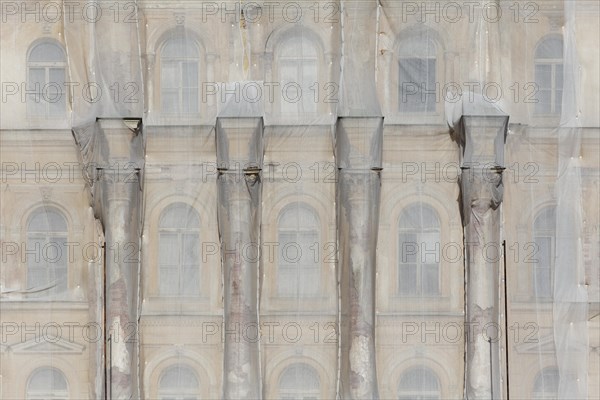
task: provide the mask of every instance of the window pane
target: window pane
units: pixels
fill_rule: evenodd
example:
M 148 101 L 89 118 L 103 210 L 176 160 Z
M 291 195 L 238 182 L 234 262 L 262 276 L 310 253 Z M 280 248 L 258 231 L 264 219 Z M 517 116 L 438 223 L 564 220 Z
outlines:
M 537 264 L 538 268 L 542 268 L 549 269 L 553 263 L 552 256 L 552 239 L 549 237 L 535 237 L 536 248 L 537 252 L 536 251 L 535 259 L 537 260 Z
M 164 295 L 174 295 L 178 294 L 179 290 L 179 271 L 177 267 L 161 267 L 160 270 L 159 285 L 160 283 L 160 293 Z
M 428 369 L 420 367 L 413 368 L 402 375 L 399 386 L 402 391 L 414 392 L 431 391 L 435 391 L 439 390 L 439 381 L 436 375 Z
M 551 276 L 549 269 L 535 269 L 535 292 L 538 297 L 552 297 Z
M 47 270 L 45 267 L 39 267 L 33 268 L 33 267 L 28 269 L 27 289 L 31 289 L 45 287 L 48 281 Z
M 318 80 L 318 70 L 316 46 L 308 39 L 301 37 L 294 37 L 287 40 L 281 44 L 278 51 L 280 59 L 279 62 L 279 78 L 282 88 L 281 109 L 282 113 L 313 113 L 317 111 L 317 101 L 315 101 L 315 92 L 309 88 Z
M 65 218 L 59 213 L 51 209 L 42 208 L 37 210 L 31 217 L 28 224 L 28 231 L 46 232 L 50 231 L 57 232 L 66 232 L 67 226 Z
M 414 264 L 406 264 L 400 266 L 399 271 L 399 290 L 400 294 L 407 295 L 413 295 L 417 294 L 417 266 Z
M 200 225 L 199 216 L 196 210 L 188 205 L 183 203 L 175 203 L 164 210 L 161 215 L 159 225 L 162 228 L 199 228 Z
M 539 374 L 535 382 L 533 395 L 534 399 L 556 399 L 558 394 L 559 376 L 559 371 L 555 368 L 551 367 L 545 369 Z
M 554 113 L 559 114 L 562 112 L 562 97 L 563 91 L 561 90 L 557 90 L 555 94 L 555 104 Z
M 183 234 L 183 265 L 198 265 L 200 262 L 200 252 L 199 235 L 194 233 L 189 234 Z
M 419 252 L 420 245 L 417 241 L 417 234 L 413 233 L 401 233 L 400 236 L 400 263 L 416 263 Z
M 421 263 L 440 263 L 440 259 L 439 252 L 440 254 L 439 232 L 426 232 L 421 234 L 421 239 L 419 244 L 420 248 L 420 255 L 419 259 Z
M 184 267 L 180 285 L 181 289 L 181 294 L 185 296 L 197 296 L 199 293 L 199 284 L 200 286 L 199 277 L 199 266 L 190 266 L 188 267 Z
M 163 112 L 168 113 L 174 113 L 178 112 L 179 108 L 179 92 L 175 90 L 163 90 L 161 93 L 161 107 Z
M 423 275 L 422 278 L 422 286 L 423 294 L 428 295 L 439 295 L 439 270 L 438 264 L 427 264 L 422 266 Z
M 551 89 L 552 85 L 552 66 L 549 64 L 535 64 L 535 70 L 536 84 L 538 85 L 538 89 L 541 90 L 547 89 Z
M 182 86 L 187 87 L 198 88 L 198 62 L 184 62 L 180 65 L 182 65 Z
M 535 56 L 536 59 L 563 59 L 563 42 L 562 38 L 547 38 L 540 43 L 536 49 Z
M 436 84 L 436 62 L 434 58 L 426 58 L 422 59 L 416 58 L 401 58 L 399 65 L 399 102 L 400 110 L 406 112 L 421 112 L 425 111 L 430 112 L 435 111 L 435 106 L 436 98 L 435 94 Z
M 162 265 L 178 265 L 179 261 L 180 245 L 178 241 L 178 235 L 174 233 L 161 233 L 159 240 L 159 263 Z
M 432 58 L 426 59 L 426 65 L 427 65 L 425 70 L 427 74 L 426 86 L 425 88 L 427 91 L 425 96 L 426 110 L 428 112 L 434 112 L 436 104 L 436 60 Z
M 167 390 L 176 390 L 181 391 L 181 389 L 197 389 L 199 386 L 199 382 L 194 371 L 188 367 L 179 365 L 168 368 L 162 375 L 159 382 L 159 391 Z
M 305 268 L 299 271 L 299 294 L 302 296 L 313 296 L 319 294 L 319 289 L 320 273 L 318 268 Z
M 287 392 L 294 391 L 298 394 L 304 393 L 316 390 L 318 390 L 320 386 L 320 379 L 318 373 L 311 366 L 303 364 L 293 364 L 285 369 L 280 378 L 279 387 Z
M 166 41 L 166 42 L 162 50 L 161 56 L 164 58 L 198 58 L 198 48 L 192 40 L 187 40 L 184 38 L 173 38 Z
M 534 224 L 534 229 L 537 231 L 541 230 L 545 230 L 554 231 L 556 224 L 556 216 L 555 207 L 547 207 L 541 211 L 536 218 Z
M 49 68 L 49 82 L 53 84 L 51 85 L 56 88 L 60 88 L 60 92 L 64 91 L 65 76 L 65 69 L 61 67 L 62 68 Z
M 65 391 L 67 390 L 67 384 L 63 374 L 59 370 L 52 368 L 44 368 L 34 372 L 29 381 L 28 386 L 28 392 L 36 392 L 35 395 L 45 394 L 48 396 L 52 396 L 58 392 Z
M 301 205 L 298 205 L 287 208 L 279 217 L 279 227 L 287 229 L 297 229 L 301 228 L 309 230 L 316 230 L 319 226 L 319 220 L 316 214 L 313 210 Z
M 198 113 L 198 92 L 197 88 L 190 88 L 188 89 L 182 89 L 182 112 L 187 113 Z
M 547 114 L 551 113 L 551 106 L 552 102 L 551 98 L 552 94 L 551 90 L 539 90 L 537 93 L 537 102 L 535 106 L 536 113 Z
M 29 68 L 29 75 L 28 90 L 36 90 L 37 92 L 41 92 L 43 88 L 46 83 L 46 68 Z
M 64 93 L 60 95 L 60 97 L 55 101 L 49 102 L 48 105 L 48 115 L 51 116 L 57 117 L 64 116 L 66 112 L 66 100 L 65 95 Z
M 180 81 L 180 77 L 179 64 L 175 62 L 163 62 L 161 69 L 161 88 L 165 89 L 174 88 L 178 88 L 181 86 Z
M 42 99 L 40 95 L 30 94 L 27 97 L 27 111 L 30 115 L 35 116 L 44 116 L 46 112 L 46 107 L 47 103 Z
M 286 265 L 297 266 L 300 262 L 300 258 L 302 254 L 302 249 L 298 239 L 298 235 L 294 232 L 283 232 L 279 234 L 279 240 L 281 248 L 279 256 L 279 261 L 280 265 Z
M 283 267 L 278 268 L 278 293 L 283 296 L 297 296 L 298 292 L 297 283 L 297 268 Z
M 52 43 L 41 43 L 34 47 L 30 53 L 28 61 L 33 62 L 64 62 L 64 53 L 61 48 L 57 45 Z
M 555 64 L 555 76 L 556 84 L 555 86 L 557 90 L 562 90 L 563 84 L 563 65 L 561 64 Z

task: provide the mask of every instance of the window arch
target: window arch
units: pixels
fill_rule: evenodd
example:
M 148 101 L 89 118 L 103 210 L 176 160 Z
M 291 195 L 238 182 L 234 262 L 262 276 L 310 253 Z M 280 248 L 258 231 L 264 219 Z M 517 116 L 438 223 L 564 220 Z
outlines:
M 175 36 L 166 40 L 161 49 L 160 59 L 161 67 L 160 69 L 161 107 L 162 112 L 166 114 L 199 114 L 199 71 L 200 51 L 196 42 L 192 39 L 181 36 Z
M 411 296 L 438 296 L 440 292 L 439 276 L 440 250 L 440 223 L 438 215 L 434 209 L 427 205 L 420 203 L 409 206 L 402 211 L 399 221 L 398 282 L 398 291 L 400 295 Z
M 27 226 L 27 244 L 32 253 L 27 255 L 27 290 L 31 292 L 30 297 L 37 297 L 49 294 L 57 294 L 67 290 L 68 263 L 68 253 L 66 245 L 68 238 L 68 228 L 66 219 L 60 212 L 52 208 L 40 207 L 31 214 Z
M 320 264 L 318 260 L 318 245 L 320 237 L 320 223 L 316 212 L 308 206 L 297 204 L 283 210 L 279 217 L 278 224 L 279 261 L 278 266 L 278 295 L 288 297 L 307 297 L 314 296 L 319 293 L 320 271 Z
M 62 48 L 59 44 L 48 41 L 44 41 L 33 46 L 29 52 L 27 60 L 28 91 L 27 100 L 27 106 L 28 114 L 32 116 L 47 118 L 52 117 L 56 118 L 65 116 L 66 110 L 66 99 L 67 97 L 65 89 L 66 73 L 66 57 Z
M 195 209 L 184 203 L 175 203 L 166 208 L 161 214 L 159 220 L 159 291 L 162 296 L 198 296 L 200 292 L 200 217 Z
M 398 97 L 399 111 L 406 113 L 424 112 L 431 113 L 436 111 L 436 92 L 437 44 L 429 35 L 427 31 L 422 31 L 408 37 L 400 42 L 398 54 L 399 75 L 398 88 Z
M 541 298 L 551 298 L 553 291 L 553 277 L 555 253 L 556 233 L 556 210 L 554 206 L 544 208 L 539 212 L 534 221 L 533 232 L 534 230 L 534 239 L 536 254 L 533 267 L 533 289 L 536 297 Z
M 200 384 L 197 375 L 193 369 L 184 365 L 176 365 L 168 368 L 162 373 L 159 379 L 158 396 L 160 400 L 195 400 L 200 398 L 200 394 L 199 390 Z
M 563 41 L 562 37 L 550 36 L 541 41 L 536 48 L 535 53 L 535 80 L 538 90 L 538 101 L 535 107 L 536 114 L 561 114 L 563 86 Z
M 557 399 L 558 395 L 559 379 L 559 372 L 557 368 L 553 367 L 548 367 L 539 372 L 535 380 L 532 398 L 536 400 L 546 400 Z
M 277 48 L 277 53 L 278 57 L 277 64 L 279 71 L 279 82 L 281 86 L 282 97 L 281 100 L 281 113 L 285 115 L 290 115 L 312 113 L 317 113 L 318 98 L 314 98 L 320 88 L 314 88 L 318 83 L 319 50 L 315 42 L 305 34 L 298 34 L 288 36 L 281 41 Z
M 398 387 L 398 400 L 436 400 L 441 399 L 441 393 L 439 380 L 436 374 L 428 368 L 422 367 L 414 367 L 403 373 L 400 379 Z
M 312 367 L 303 363 L 296 363 L 287 367 L 280 376 L 279 385 L 280 399 L 285 400 L 315 400 L 320 398 L 320 380 L 318 372 Z
M 26 398 L 29 400 L 65 400 L 69 398 L 67 381 L 63 373 L 56 368 L 44 367 L 36 370 L 31 374 L 27 384 L 27 393 Z

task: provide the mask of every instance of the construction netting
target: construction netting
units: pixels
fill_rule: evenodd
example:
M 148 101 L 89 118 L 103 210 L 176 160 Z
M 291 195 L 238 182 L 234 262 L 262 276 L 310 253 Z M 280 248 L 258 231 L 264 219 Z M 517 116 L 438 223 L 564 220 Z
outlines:
M 600 4 L 585 0 L 402 1 L 398 0 L 256 1 L 1 0 L 1 142 L 0 399 L 595 399 L 600 393 Z

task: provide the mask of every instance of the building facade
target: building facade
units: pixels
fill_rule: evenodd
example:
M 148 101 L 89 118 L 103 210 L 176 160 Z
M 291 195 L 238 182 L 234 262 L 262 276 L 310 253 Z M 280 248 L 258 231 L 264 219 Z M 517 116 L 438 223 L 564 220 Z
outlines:
M 492 398 L 547 399 L 600 396 L 600 290 L 598 261 L 600 257 L 600 100 L 599 5 L 589 1 L 391 2 L 160 2 L 41 2 L 2 2 L 1 221 L 2 262 L 1 287 L 0 397 L 4 399 L 74 399 L 119 398 L 170 399 L 262 398 L 303 399 L 365 398 L 400 399 L 459 399 L 477 378 L 468 372 L 470 343 L 483 334 L 489 339 L 490 365 Z M 498 237 L 483 246 L 486 265 L 495 269 L 497 319 L 490 325 L 473 325 L 467 309 L 470 248 L 463 205 L 468 153 L 501 156 L 503 194 L 498 205 Z M 460 142 L 466 116 L 495 116 L 509 116 L 502 143 Z M 358 137 L 340 135 L 343 117 L 357 128 Z M 353 174 L 345 187 L 342 172 L 362 169 L 374 182 Z M 566 269 L 579 289 L 560 283 Z M 384 118 L 379 132 L 367 118 Z M 361 395 L 367 377 L 375 382 Z

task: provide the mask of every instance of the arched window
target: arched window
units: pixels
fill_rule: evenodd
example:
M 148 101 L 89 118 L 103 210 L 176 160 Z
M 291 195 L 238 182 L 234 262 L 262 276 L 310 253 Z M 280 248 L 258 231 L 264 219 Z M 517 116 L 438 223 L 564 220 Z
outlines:
M 539 298 L 551 298 L 553 291 L 553 276 L 555 252 L 556 232 L 556 212 L 555 207 L 547 207 L 540 212 L 535 219 L 534 224 L 534 237 L 535 249 L 533 278 L 534 290 L 535 295 Z
M 318 85 L 318 52 L 317 47 L 311 39 L 303 35 L 295 35 L 287 38 L 277 47 L 278 55 L 279 81 L 281 88 L 282 95 L 281 104 L 281 111 L 283 115 L 313 113 L 317 113 L 317 103 L 319 90 Z
M 537 114 L 560 114 L 562 102 L 563 84 L 563 41 L 561 37 L 550 37 L 543 40 L 537 47 L 535 51 L 535 81 L 538 89 L 535 110 Z
M 164 296 L 198 296 L 200 292 L 200 219 L 196 210 L 184 203 L 176 203 L 163 210 L 159 220 L 159 286 L 160 294 Z
M 399 261 L 398 286 L 400 295 L 413 296 L 436 296 L 440 294 L 439 273 L 440 251 L 440 224 L 438 214 L 430 207 L 423 204 L 417 204 L 408 207 L 402 211 L 399 221 Z
M 27 263 L 27 289 L 32 297 L 36 297 L 64 292 L 67 288 L 67 274 L 68 250 L 66 244 L 68 240 L 68 230 L 66 220 L 62 214 L 56 210 L 51 208 L 41 207 L 33 212 L 29 219 L 27 227 L 27 242 L 28 246 Z
M 280 399 L 285 400 L 315 400 L 320 398 L 320 380 L 318 372 L 311 366 L 301 363 L 296 363 L 287 367 L 281 375 L 279 382 Z
M 439 380 L 435 373 L 429 369 L 424 367 L 416 367 L 408 370 L 401 376 L 398 388 L 398 400 L 436 400 L 441 399 L 440 385 Z
M 27 400 L 65 400 L 69 398 L 67 381 L 66 380 L 63 373 L 57 369 L 45 367 L 36 370 L 32 373 L 28 381 L 27 388 Z
M 295 205 L 287 208 L 279 215 L 278 230 L 279 255 L 278 274 L 278 295 L 288 297 L 309 297 L 319 294 L 320 270 L 320 264 L 318 259 L 320 223 L 316 212 L 307 206 Z
M 195 400 L 200 398 L 199 387 L 200 387 L 198 378 L 194 370 L 189 367 L 182 365 L 176 365 L 170 367 L 163 372 L 159 380 L 158 396 L 160 400 Z
M 195 114 L 199 113 L 199 49 L 197 45 L 193 40 L 182 37 L 174 37 L 167 40 L 164 44 L 161 51 L 161 109 L 163 113 L 170 114 Z
M 64 51 L 58 44 L 51 42 L 42 42 L 34 46 L 29 52 L 27 61 L 28 77 L 28 82 L 27 109 L 30 116 L 47 118 L 50 117 L 64 117 L 66 113 L 66 102 L 67 96 L 65 91 L 66 71 L 66 59 Z
M 399 111 L 411 113 L 420 112 L 427 112 L 431 113 L 436 111 L 436 67 L 437 47 L 435 41 L 430 38 L 426 32 L 421 32 L 420 34 L 411 36 L 400 42 L 398 57 L 399 69 L 399 96 L 398 100 L 399 104 Z
M 553 400 L 558 398 L 559 377 L 559 373 L 558 369 L 553 367 L 549 367 L 542 370 L 536 377 L 533 392 L 531 397 L 535 400 Z

